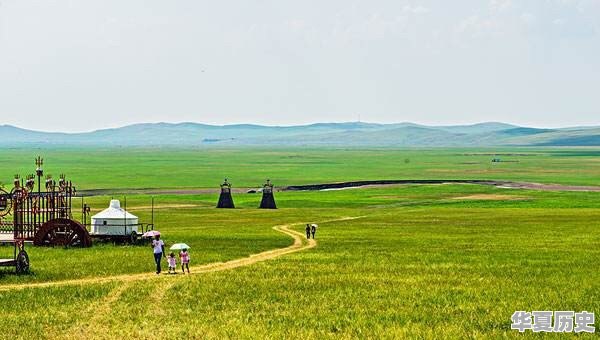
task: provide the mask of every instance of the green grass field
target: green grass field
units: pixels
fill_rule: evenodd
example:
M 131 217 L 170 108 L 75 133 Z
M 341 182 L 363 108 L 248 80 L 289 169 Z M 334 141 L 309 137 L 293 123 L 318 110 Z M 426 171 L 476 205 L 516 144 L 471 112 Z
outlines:
M 595 268 L 600 259 L 600 192 L 552 192 L 506 189 L 474 185 L 410 185 L 376 188 L 312 192 L 276 192 L 278 211 L 257 210 L 260 194 L 234 194 L 237 210 L 215 210 L 217 195 L 157 195 L 155 220 L 167 243 L 187 242 L 191 247 L 193 265 L 229 261 L 268 250 L 290 246 L 294 241 L 271 227 L 288 223 L 302 233 L 302 223 L 318 222 L 317 247 L 240 268 L 188 276 L 180 275 L 122 281 L 109 279 L 113 276 L 153 272 L 151 248 L 105 244 L 86 249 L 29 248 L 33 274 L 28 276 L 0 275 L 0 338 L 258 338 L 513 338 L 518 332 L 510 330 L 510 315 L 517 310 L 549 310 L 600 311 L 600 276 Z M 240 187 L 258 186 L 268 176 L 280 185 L 364 179 L 445 178 L 480 178 L 588 185 L 600 185 L 600 149 L 438 150 L 169 150 L 96 150 L 44 151 L 48 172 L 64 172 L 82 188 L 214 188 L 226 176 Z M 0 177 L 7 183 L 15 173 L 29 171 L 36 152 L 1 151 Z M 128 209 L 148 221 L 150 195 L 128 195 Z M 85 198 L 98 211 L 107 206 L 110 195 Z M 89 281 L 48 287 L 27 285 L 76 279 Z M 489 153 L 511 154 L 499 158 L 516 161 L 491 165 Z M 13 248 L 0 246 L 0 255 L 9 256 Z M 2 290 L 2 286 L 20 285 L 24 288 Z M 539 337 L 529 332 L 523 337 Z
M 266 178 L 270 178 L 279 186 L 339 181 L 391 179 L 485 179 L 526 181 L 550 183 L 600 185 L 600 150 L 590 148 L 532 149 L 410 149 L 404 150 L 382 149 L 297 149 L 190 149 L 186 150 L 122 149 L 31 150 L 9 149 L 1 151 L 0 181 L 11 186 L 14 173 L 23 175 L 34 172 L 34 158 L 40 155 L 44 156 L 46 173 L 57 176 L 64 172 L 82 189 L 173 188 L 216 188 L 226 176 L 238 187 L 257 187 L 263 184 Z M 501 163 L 491 163 L 492 158 L 500 158 Z

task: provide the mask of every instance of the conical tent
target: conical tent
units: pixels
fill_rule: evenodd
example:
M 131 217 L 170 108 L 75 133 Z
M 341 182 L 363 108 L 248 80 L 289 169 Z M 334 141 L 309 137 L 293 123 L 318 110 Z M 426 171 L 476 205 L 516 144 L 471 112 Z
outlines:
M 277 209 L 273 193 L 274 185 L 268 180 L 266 181 L 268 182 L 263 185 L 262 198 L 261 203 L 259 208 L 264 209 Z
M 218 203 L 216 208 L 235 208 L 231 193 L 231 184 L 227 181 L 229 180 L 225 179 L 223 184 L 221 184 L 221 190 Z
M 111 200 L 108 208 L 97 214 L 91 217 L 92 223 L 90 234 L 95 235 L 128 235 L 134 232 L 138 233 L 138 217 L 128 212 L 121 208 L 119 200 Z

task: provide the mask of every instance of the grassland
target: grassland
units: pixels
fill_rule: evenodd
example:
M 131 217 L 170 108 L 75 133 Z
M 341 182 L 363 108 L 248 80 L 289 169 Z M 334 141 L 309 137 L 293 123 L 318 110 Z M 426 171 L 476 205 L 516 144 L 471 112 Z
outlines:
M 412 185 L 316 192 L 276 192 L 279 210 L 263 211 L 255 209 L 261 196 L 243 193 L 234 196 L 238 210 L 215 210 L 216 194 L 156 196 L 156 221 L 168 244 L 181 241 L 191 245 L 194 264 L 228 261 L 266 250 L 289 246 L 293 240 L 270 227 L 288 223 L 301 233 L 303 221 L 320 223 L 316 248 L 234 270 L 189 276 L 181 275 L 127 282 L 107 282 L 2 291 L 1 286 L 84 278 L 98 278 L 153 271 L 150 248 L 99 244 L 89 249 L 29 248 L 34 276 L 0 275 L 0 335 L 21 338 L 184 338 L 492 338 L 516 336 L 510 329 L 510 315 L 516 310 L 577 310 L 600 311 L 600 276 L 595 268 L 600 258 L 600 192 L 547 192 L 503 189 L 472 185 Z M 442 170 L 441 159 L 454 159 L 457 150 L 414 151 L 372 151 L 383 154 L 379 162 L 369 161 L 369 151 L 345 151 L 323 168 L 307 160 L 324 160 L 338 153 L 327 151 L 218 151 L 240 156 L 239 164 L 261 162 L 265 155 L 279 154 L 273 172 L 286 176 L 280 183 L 292 184 L 339 180 L 374 178 L 382 165 L 381 177 L 393 176 L 392 168 L 399 168 L 397 177 L 427 176 L 416 168 L 404 173 L 405 165 Z M 519 171 L 506 171 L 496 175 L 515 180 L 531 180 L 575 184 L 596 184 L 600 175 L 594 150 L 577 150 L 564 157 L 564 151 L 529 151 L 542 154 L 537 172 L 533 162 Z M 86 188 L 104 187 L 103 180 L 113 178 L 115 187 L 177 187 L 178 183 L 157 175 L 152 183 L 151 173 L 168 173 L 160 164 L 149 167 L 142 177 L 129 177 L 127 168 L 99 150 L 100 157 L 76 157 L 65 165 L 74 180 L 81 172 Z M 199 161 L 194 177 L 182 179 L 192 187 L 215 187 L 222 174 L 208 176 L 210 166 L 247 174 L 228 159 L 214 155 L 212 163 Z M 145 220 L 149 220 L 149 195 L 128 195 L 128 206 Z M 84 172 L 99 158 L 108 162 L 104 170 L 92 175 Z M 110 196 L 86 198 L 97 211 L 105 207 Z M 248 172 L 246 183 L 240 176 L 240 186 L 262 181 L 269 171 L 256 175 Z M 195 151 L 173 151 L 162 158 L 173 159 Z M 142 154 L 137 160 L 141 165 L 157 155 Z M 191 170 L 168 167 L 176 177 Z M 567 172 L 569 161 L 580 173 Z M 512 168 L 527 162 L 505 163 Z M 359 217 L 353 220 L 339 221 L 343 217 Z M 0 246 L 0 255 L 11 250 Z M 490 156 L 459 156 L 486 159 Z M 406 153 L 410 153 L 410 163 L 405 163 Z M 8 166 L 2 162 L 2 174 Z
M 76 182 L 80 189 L 175 188 L 215 188 L 226 176 L 238 187 L 258 187 L 269 177 L 279 186 L 339 181 L 391 179 L 485 179 L 526 181 L 550 183 L 600 185 L 600 150 L 590 148 L 534 149 L 529 148 L 513 149 L 365 149 L 361 150 L 349 149 L 213 149 L 162 150 L 158 149 L 96 149 L 32 150 L 11 149 L 1 150 L 0 180 L 10 185 L 14 174 L 28 174 L 34 171 L 33 159 L 40 154 L 45 158 L 45 173 L 56 175 L 65 173 Z M 501 163 L 491 163 L 492 158 L 500 158 Z

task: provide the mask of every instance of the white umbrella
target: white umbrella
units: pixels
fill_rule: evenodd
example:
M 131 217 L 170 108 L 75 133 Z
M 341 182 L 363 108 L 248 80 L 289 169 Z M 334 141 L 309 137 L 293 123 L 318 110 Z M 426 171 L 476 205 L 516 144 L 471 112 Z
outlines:
M 189 248 L 191 247 L 184 243 L 179 243 L 172 245 L 170 248 L 170 250 L 174 250 L 191 249 Z

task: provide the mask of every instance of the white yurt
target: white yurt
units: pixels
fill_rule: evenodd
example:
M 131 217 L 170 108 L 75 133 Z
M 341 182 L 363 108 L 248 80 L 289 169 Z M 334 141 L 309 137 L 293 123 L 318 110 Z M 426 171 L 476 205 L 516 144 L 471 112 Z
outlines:
M 138 217 L 128 212 L 121 208 L 119 200 L 111 200 L 108 208 L 97 214 L 91 217 L 92 226 L 91 227 L 91 235 L 129 235 L 133 232 L 138 232 Z

